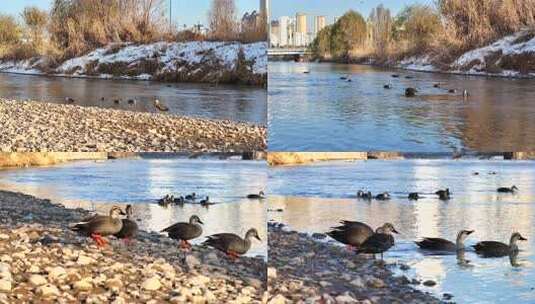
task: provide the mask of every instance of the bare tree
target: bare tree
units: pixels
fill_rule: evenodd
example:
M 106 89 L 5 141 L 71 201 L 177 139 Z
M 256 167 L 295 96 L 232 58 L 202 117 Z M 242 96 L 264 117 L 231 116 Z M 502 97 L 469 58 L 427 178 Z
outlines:
M 209 25 L 211 33 L 211 38 L 219 40 L 235 40 L 238 32 L 238 24 L 236 14 L 236 6 L 234 0 L 213 0 L 209 14 Z

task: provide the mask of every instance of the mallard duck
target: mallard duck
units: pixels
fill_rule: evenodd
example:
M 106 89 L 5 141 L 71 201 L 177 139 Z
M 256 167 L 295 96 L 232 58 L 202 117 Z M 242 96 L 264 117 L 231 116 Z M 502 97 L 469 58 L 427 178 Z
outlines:
M 381 259 L 383 259 L 383 252 L 387 251 L 394 245 L 395 241 L 391 233 L 398 233 L 392 224 L 386 223 L 375 230 L 377 231 L 364 241 L 357 250 L 357 255 L 362 253 L 367 254 L 373 254 L 375 258 L 375 254 L 381 254 Z
M 525 241 L 528 239 L 523 237 L 520 233 L 516 232 L 511 235 L 509 245 L 500 242 L 494 241 L 485 241 L 479 242 L 472 247 L 475 249 L 476 253 L 484 257 L 500 257 L 505 256 L 516 253 L 519 250 L 516 242 L 520 240 Z
M 450 194 L 449 188 L 444 189 L 446 190 L 439 190 L 434 193 L 439 196 L 439 199 L 444 200 L 449 200 L 450 198 L 451 192 Z
M 117 238 L 122 239 L 126 242 L 124 243 L 130 243 L 131 240 L 136 238 L 136 237 L 138 233 L 138 226 L 136 222 L 134 221 L 132 216 L 133 214 L 133 210 L 132 205 L 128 204 L 125 209 L 127 218 L 126 219 L 122 219 L 122 227 L 120 231 L 118 233 L 114 234 Z
M 164 112 L 169 111 L 169 108 L 162 103 L 157 99 L 155 99 L 154 102 L 154 106 L 160 111 Z
M 161 232 L 167 232 L 169 237 L 180 241 L 180 248 L 191 248 L 191 244 L 187 241 L 194 239 L 198 237 L 202 234 L 202 224 L 204 224 L 197 215 L 192 215 L 187 223 L 185 222 L 179 222 L 172 225 L 160 231 Z
M 244 254 L 250 249 L 251 245 L 251 240 L 253 237 L 261 241 L 261 240 L 256 229 L 252 228 L 246 232 L 244 239 L 240 238 L 238 235 L 230 233 L 225 233 L 215 234 L 207 237 L 207 240 L 202 244 L 212 247 L 225 253 L 232 259 L 238 258 L 239 256 Z
M 385 192 L 381 193 L 375 196 L 376 201 L 377 200 L 380 200 L 384 201 L 386 200 L 390 200 L 391 196 L 390 195 L 388 192 Z
M 264 199 L 265 197 L 265 195 L 263 191 L 261 191 L 257 194 L 248 194 L 246 197 L 246 198 L 251 199 Z
M 339 242 L 346 244 L 348 250 L 352 250 L 360 247 L 360 245 L 374 233 L 373 229 L 368 225 L 364 223 L 356 221 L 341 221 L 341 226 L 332 227 L 332 230 L 326 233 L 329 236 Z M 382 226 L 386 228 L 387 223 Z
M 515 193 L 518 189 L 514 184 L 513 186 L 509 188 L 510 187 L 501 187 L 497 189 L 497 192 L 502 193 Z
M 416 192 L 411 192 L 410 194 L 409 192 L 408 199 L 411 200 L 418 200 L 420 197 L 418 193 Z
M 113 235 L 117 233 L 122 229 L 123 223 L 119 216 L 126 214 L 117 206 L 113 206 L 110 210 L 108 216 L 102 215 L 98 215 L 91 217 L 89 221 L 85 221 L 74 224 L 71 228 L 71 230 L 76 231 L 83 235 L 91 237 L 96 243 L 98 247 L 105 246 L 108 242 L 101 236 Z
M 417 89 L 410 87 L 408 88 L 406 88 L 405 92 L 405 96 L 408 97 L 415 97 L 417 92 Z
M 459 250 L 464 249 L 464 242 L 467 237 L 475 231 L 472 230 L 462 230 L 458 232 L 455 243 L 448 240 L 440 238 L 432 238 L 424 237 L 423 240 L 415 242 L 421 249 L 439 251 L 455 251 Z

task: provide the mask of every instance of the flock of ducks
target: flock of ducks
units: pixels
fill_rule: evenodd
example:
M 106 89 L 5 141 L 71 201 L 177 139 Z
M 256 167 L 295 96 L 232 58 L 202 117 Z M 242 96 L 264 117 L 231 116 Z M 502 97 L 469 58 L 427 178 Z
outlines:
M 152 101 L 155 108 L 162 112 L 166 112 L 169 111 L 169 108 L 159 100 L 157 99 L 156 99 Z M 70 97 L 65 97 L 64 99 L 65 103 L 69 104 L 73 104 L 77 101 L 74 98 Z M 134 98 L 131 98 L 126 100 L 127 104 L 134 105 L 138 103 L 138 100 Z M 125 102 L 120 98 L 116 98 L 111 101 L 115 104 L 121 104 Z M 101 102 L 105 102 L 106 100 L 103 96 L 100 100 Z
M 192 204 L 199 204 L 204 207 L 208 207 L 208 206 L 216 204 L 215 202 L 211 202 L 209 196 L 207 196 L 203 199 L 198 199 L 198 195 L 194 192 L 183 196 L 176 197 L 171 194 L 167 194 L 162 198 L 157 201 L 158 204 L 163 207 L 167 207 L 171 205 L 175 205 L 182 206 L 187 203 Z M 245 198 L 252 199 L 264 199 L 265 195 L 263 191 L 261 191 L 257 194 L 248 194 Z
M 361 222 L 344 220 L 340 222 L 340 226 L 333 227 L 326 234 L 335 240 L 346 245 L 349 250 L 354 251 L 358 254 L 374 254 L 372 255 L 380 254 L 383 260 L 383 253 L 387 251 L 394 246 L 395 241 L 393 235 L 399 233 L 391 223 L 386 223 L 379 227 L 375 231 L 368 225 Z M 518 253 L 517 241 L 523 241 L 528 240 L 516 231 L 511 236 L 508 244 L 496 241 L 481 241 L 472 246 L 475 252 L 482 257 L 500 257 L 514 255 Z M 457 235 L 455 243 L 442 238 L 426 237 L 419 241 L 414 242 L 420 249 L 428 251 L 444 253 L 465 250 L 464 242 L 468 236 L 474 232 L 474 230 L 461 230 Z
M 124 213 L 119 206 L 112 206 L 108 215 L 95 215 L 71 226 L 71 230 L 76 231 L 82 235 L 92 238 L 99 248 L 107 245 L 108 241 L 102 237 L 109 236 L 114 236 L 128 244 L 137 236 L 139 228 L 137 224 L 132 218 L 133 209 L 131 205 L 127 205 Z M 220 233 L 211 235 L 207 237 L 203 244 L 223 252 L 232 260 L 233 260 L 246 253 L 250 249 L 252 237 L 261 240 L 256 229 L 251 227 L 246 233 L 244 238 L 232 233 Z M 192 215 L 188 222 L 178 222 L 160 231 L 167 233 L 168 237 L 180 241 L 180 248 L 188 250 L 192 247 L 188 241 L 195 239 L 201 236 L 203 231 L 202 226 L 204 224 L 197 215 Z M 122 215 L 126 215 L 126 218 L 121 218 Z
M 370 200 L 386 201 L 391 199 L 391 195 L 387 192 L 380 193 L 374 196 L 371 191 L 358 190 L 356 196 L 359 199 L 366 200 Z M 449 188 L 438 190 L 433 193 L 441 200 L 451 200 L 451 193 Z M 514 185 L 510 187 L 500 187 L 495 190 L 499 193 L 510 193 L 514 194 L 518 191 L 518 187 Z M 424 197 L 417 192 L 410 192 L 407 197 L 410 200 L 417 200 Z

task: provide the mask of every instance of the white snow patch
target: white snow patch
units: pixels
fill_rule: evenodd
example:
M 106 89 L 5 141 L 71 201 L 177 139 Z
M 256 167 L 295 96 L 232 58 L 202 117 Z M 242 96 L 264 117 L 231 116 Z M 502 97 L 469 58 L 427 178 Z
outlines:
M 426 56 L 418 57 L 415 56 L 406 58 L 402 60 L 399 64 L 399 67 L 402 68 L 409 70 L 422 71 L 436 71 L 437 69 L 432 65 L 430 57 L 427 54 Z

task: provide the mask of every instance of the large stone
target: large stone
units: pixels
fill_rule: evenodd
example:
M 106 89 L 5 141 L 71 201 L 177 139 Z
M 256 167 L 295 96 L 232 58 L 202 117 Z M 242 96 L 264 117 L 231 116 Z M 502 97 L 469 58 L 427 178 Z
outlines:
M 142 284 L 142 288 L 146 290 L 152 291 L 160 289 L 161 285 L 160 279 L 156 276 L 153 276 L 153 277 L 146 279 Z
M 50 284 L 46 284 L 46 285 L 41 286 L 37 289 L 37 293 L 41 296 L 44 297 L 59 296 L 60 294 L 60 292 L 58 288 L 54 285 Z
M 74 289 L 81 291 L 87 291 L 92 289 L 93 287 L 92 279 L 89 277 L 87 277 L 80 280 L 73 284 Z
M 48 279 L 52 281 L 55 281 L 60 280 L 67 276 L 67 273 L 64 268 L 60 266 L 55 266 L 57 267 L 50 268 L 48 271 Z
M 28 281 L 31 285 L 35 286 L 39 286 L 47 284 L 48 282 L 46 278 L 44 276 L 36 274 L 34 274 L 29 277 Z
M 268 302 L 268 304 L 285 304 L 290 302 L 282 295 L 280 294 L 277 295 L 271 298 Z
M 0 279 L 0 292 L 10 292 L 12 287 L 12 282 L 4 279 Z

